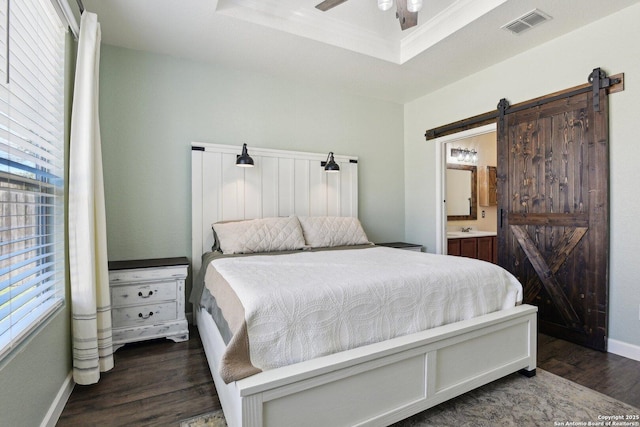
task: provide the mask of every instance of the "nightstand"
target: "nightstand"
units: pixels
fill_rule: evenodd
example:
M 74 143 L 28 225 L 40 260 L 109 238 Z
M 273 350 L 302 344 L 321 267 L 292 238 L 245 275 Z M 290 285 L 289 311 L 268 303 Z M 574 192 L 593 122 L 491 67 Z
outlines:
M 423 247 L 422 245 L 402 242 L 391 242 L 389 243 L 376 243 L 377 246 L 382 246 L 395 248 L 421 252 Z
M 127 343 L 158 338 L 167 338 L 177 342 L 188 340 L 188 326 L 185 314 L 185 281 L 188 274 L 189 262 L 186 257 L 109 262 L 109 277 L 112 312 L 113 346 L 114 351 Z

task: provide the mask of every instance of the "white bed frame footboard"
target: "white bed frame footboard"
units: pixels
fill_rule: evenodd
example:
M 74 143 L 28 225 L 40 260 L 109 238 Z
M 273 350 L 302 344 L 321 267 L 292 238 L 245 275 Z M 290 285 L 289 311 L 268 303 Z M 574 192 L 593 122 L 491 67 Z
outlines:
M 218 373 L 218 365 L 225 345 L 210 315 L 202 309 L 197 311 L 197 324 L 225 416 L 230 427 L 385 426 L 408 417 L 485 384 L 522 369 L 535 374 L 537 333 L 537 307 L 521 305 L 516 307 L 448 325 L 281 368 L 263 372 L 228 385 L 223 382 Z

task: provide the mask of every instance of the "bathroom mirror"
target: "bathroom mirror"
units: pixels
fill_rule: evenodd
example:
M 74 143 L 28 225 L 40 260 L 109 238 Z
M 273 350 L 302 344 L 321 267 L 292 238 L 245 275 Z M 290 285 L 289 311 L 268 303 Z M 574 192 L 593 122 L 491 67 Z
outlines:
M 446 179 L 446 197 L 445 201 L 447 212 L 447 220 L 451 221 L 460 220 L 477 220 L 477 170 L 476 166 L 451 164 L 447 164 Z

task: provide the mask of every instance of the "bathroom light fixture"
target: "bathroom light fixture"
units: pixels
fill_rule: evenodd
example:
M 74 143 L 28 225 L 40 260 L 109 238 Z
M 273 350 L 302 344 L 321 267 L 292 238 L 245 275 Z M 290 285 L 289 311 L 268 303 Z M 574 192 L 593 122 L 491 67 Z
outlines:
M 456 158 L 456 160 L 460 162 L 473 163 L 477 163 L 478 158 L 476 149 L 463 148 L 457 147 L 459 148 L 451 148 L 451 157 Z
M 327 172 L 339 172 L 340 170 L 339 166 L 335 161 L 333 152 L 329 152 L 328 156 L 326 161 L 321 162 L 321 166 L 324 166 L 324 170 Z
M 247 146 L 246 142 L 245 144 L 244 142 L 241 155 L 238 155 L 237 158 L 236 162 L 236 166 L 241 167 L 252 167 L 254 166 L 254 162 L 252 158 L 248 155 Z

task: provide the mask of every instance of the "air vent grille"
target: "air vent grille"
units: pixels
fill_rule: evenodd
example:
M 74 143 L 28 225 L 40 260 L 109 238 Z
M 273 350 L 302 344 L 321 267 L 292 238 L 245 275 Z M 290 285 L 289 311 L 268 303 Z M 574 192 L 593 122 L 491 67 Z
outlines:
M 538 9 L 534 9 L 533 11 L 529 12 L 514 20 L 508 23 L 501 27 L 502 28 L 510 31 L 515 34 L 519 34 L 541 23 L 551 19 L 551 17 Z

